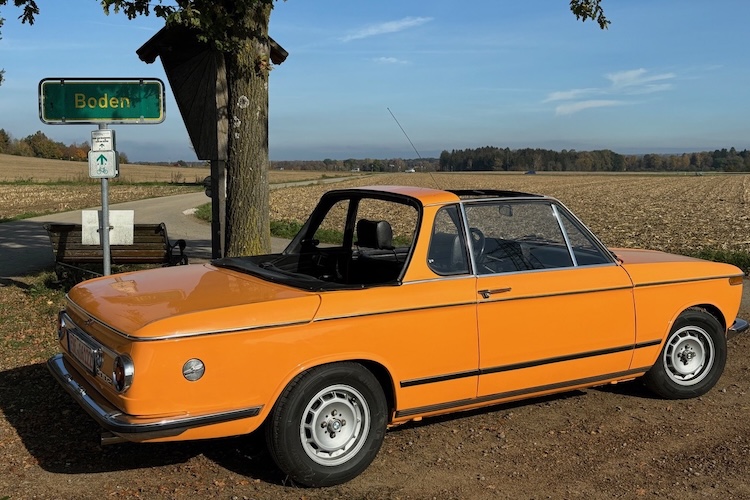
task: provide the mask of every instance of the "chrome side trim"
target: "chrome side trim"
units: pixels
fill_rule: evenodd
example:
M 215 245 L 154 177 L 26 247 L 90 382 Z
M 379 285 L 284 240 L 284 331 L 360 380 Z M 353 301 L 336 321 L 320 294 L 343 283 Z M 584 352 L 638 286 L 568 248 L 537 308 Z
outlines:
M 456 307 L 473 306 L 477 305 L 476 301 L 465 302 L 460 302 L 427 306 L 421 307 L 404 308 L 387 310 L 369 313 L 356 313 L 336 316 L 315 318 L 312 323 L 342 319 L 357 317 L 366 317 L 408 312 L 441 309 Z
M 560 292 L 544 294 L 528 295 L 508 297 L 489 298 L 480 302 L 474 301 L 468 302 L 460 302 L 419 307 L 393 309 L 370 313 L 360 313 L 348 315 L 315 318 L 312 322 L 328 321 L 356 317 L 363 317 L 397 313 L 467 306 L 505 301 L 510 301 L 558 296 L 575 295 L 624 290 L 631 290 L 632 286 L 626 285 L 624 286 L 596 288 L 566 292 Z M 484 296 L 484 292 L 489 292 L 490 297 L 494 293 L 503 293 L 511 290 L 508 288 L 499 288 L 491 290 L 479 290 L 478 293 Z
M 470 377 L 480 376 L 523 369 L 588 358 L 613 354 L 658 346 L 663 342 L 663 339 L 653 339 L 655 340 L 646 341 L 633 345 L 629 344 L 610 348 L 584 352 L 549 358 L 545 358 L 511 364 L 480 368 L 479 369 L 414 379 L 404 380 L 399 383 L 400 387 L 405 388 L 415 386 L 435 383 Z
M 80 378 L 74 370 L 69 369 L 62 354 L 58 354 L 48 360 L 47 366 L 54 378 L 93 419 L 104 429 L 122 437 L 136 440 L 162 437 L 175 436 L 193 428 L 257 416 L 262 411 L 263 405 L 223 412 L 200 415 L 176 415 L 168 417 L 144 418 L 137 417 L 123 413 L 110 404 L 92 387 Z
M 496 302 L 511 301 L 540 298 L 551 297 L 577 295 L 615 291 L 626 290 L 631 290 L 633 286 L 627 285 L 623 286 L 595 288 L 582 290 L 577 290 L 565 292 L 546 293 L 507 297 L 500 297 L 490 300 L 482 301 L 481 304 L 484 304 Z
M 436 412 L 452 410 L 457 408 L 475 405 L 484 405 L 501 402 L 513 398 L 552 391 L 559 392 L 581 386 L 593 386 L 614 379 L 629 379 L 642 375 L 651 367 L 643 367 L 634 369 L 597 376 L 516 390 L 473 398 L 401 410 L 394 412 L 397 418 L 413 416 Z
M 733 278 L 741 276 L 743 275 L 716 275 L 718 276 L 713 276 L 698 278 L 689 278 L 670 280 L 662 281 L 658 281 L 643 283 L 634 284 L 634 288 L 640 288 L 654 286 L 668 285 L 673 284 L 686 283 L 708 281 Z
M 727 331 L 727 338 L 728 340 L 740 334 L 746 332 L 750 328 L 750 324 L 745 320 L 737 318 L 731 326 Z

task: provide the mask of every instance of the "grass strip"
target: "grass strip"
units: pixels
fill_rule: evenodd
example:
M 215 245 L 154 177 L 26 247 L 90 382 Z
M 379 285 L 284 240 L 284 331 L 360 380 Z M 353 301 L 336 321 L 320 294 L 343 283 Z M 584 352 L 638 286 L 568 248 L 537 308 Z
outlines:
M 731 264 L 741 269 L 746 275 L 750 273 L 750 253 L 746 252 L 711 248 L 703 248 L 693 253 L 691 256 L 706 260 Z

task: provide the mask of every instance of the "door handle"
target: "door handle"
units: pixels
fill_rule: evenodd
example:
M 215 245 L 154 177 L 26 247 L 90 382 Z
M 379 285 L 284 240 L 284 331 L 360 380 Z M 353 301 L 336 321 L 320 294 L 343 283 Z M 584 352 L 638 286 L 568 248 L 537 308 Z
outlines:
M 488 299 L 492 296 L 491 295 L 510 292 L 512 288 L 508 287 L 507 287 L 505 288 L 491 289 L 487 289 L 478 291 L 478 292 L 484 299 Z

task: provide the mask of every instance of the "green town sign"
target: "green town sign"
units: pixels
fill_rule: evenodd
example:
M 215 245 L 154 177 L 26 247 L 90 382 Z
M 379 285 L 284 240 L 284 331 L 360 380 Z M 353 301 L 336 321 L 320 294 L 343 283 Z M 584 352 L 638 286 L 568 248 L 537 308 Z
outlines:
M 164 83 L 158 79 L 134 78 L 106 79 L 72 78 L 47 78 L 39 82 L 39 108 L 41 121 L 48 124 L 148 124 L 161 123 L 165 117 Z

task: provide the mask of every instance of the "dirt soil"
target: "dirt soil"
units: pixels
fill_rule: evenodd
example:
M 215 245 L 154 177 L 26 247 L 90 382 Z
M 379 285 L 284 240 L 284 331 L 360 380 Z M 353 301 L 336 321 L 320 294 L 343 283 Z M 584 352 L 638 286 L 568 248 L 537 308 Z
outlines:
M 56 348 L 52 339 L 57 298 L 47 301 L 49 311 L 39 315 L 31 314 L 47 298 L 20 292 L 20 283 L 0 283 L 0 421 L 0 500 L 35 498 L 145 498 L 306 499 L 613 499 L 750 499 L 750 350 L 750 333 L 731 340 L 726 371 L 715 388 L 702 398 L 670 402 L 650 396 L 637 381 L 431 419 L 390 430 L 375 461 L 364 473 L 345 485 L 323 489 L 304 489 L 291 484 L 276 469 L 264 447 L 262 436 L 184 443 L 99 446 L 99 428 L 53 381 L 43 362 Z M 739 241 L 737 249 L 748 249 L 750 176 L 723 179 L 715 186 L 705 176 L 665 183 L 654 177 L 626 179 L 628 189 L 605 176 L 582 179 L 560 177 L 549 187 L 611 245 L 637 244 L 668 250 L 688 250 L 698 242 Z M 544 186 L 520 184 L 550 182 L 542 175 L 503 179 L 504 187 L 545 192 Z M 603 193 L 595 199 L 606 208 L 590 209 L 582 192 L 589 184 Z M 746 301 L 739 316 L 750 320 L 750 304 Z M 679 211 L 668 203 L 680 202 Z M 305 191 L 294 192 L 297 201 Z M 648 219 L 636 217 L 648 211 Z
M 414 423 L 390 430 L 374 463 L 360 476 L 345 485 L 323 489 L 304 489 L 289 483 L 275 468 L 259 436 L 187 443 L 98 445 L 99 429 L 53 382 L 42 361 L 0 372 L 0 499 L 51 498 L 164 498 L 203 497 L 237 499 L 454 499 L 500 498 L 519 499 L 628 498 L 701 498 L 750 499 L 750 395 L 750 334 L 730 340 L 728 365 L 717 386 L 704 397 L 680 402 L 654 398 L 636 382 L 582 391 Z M 750 319 L 750 307 L 745 303 L 740 315 Z

